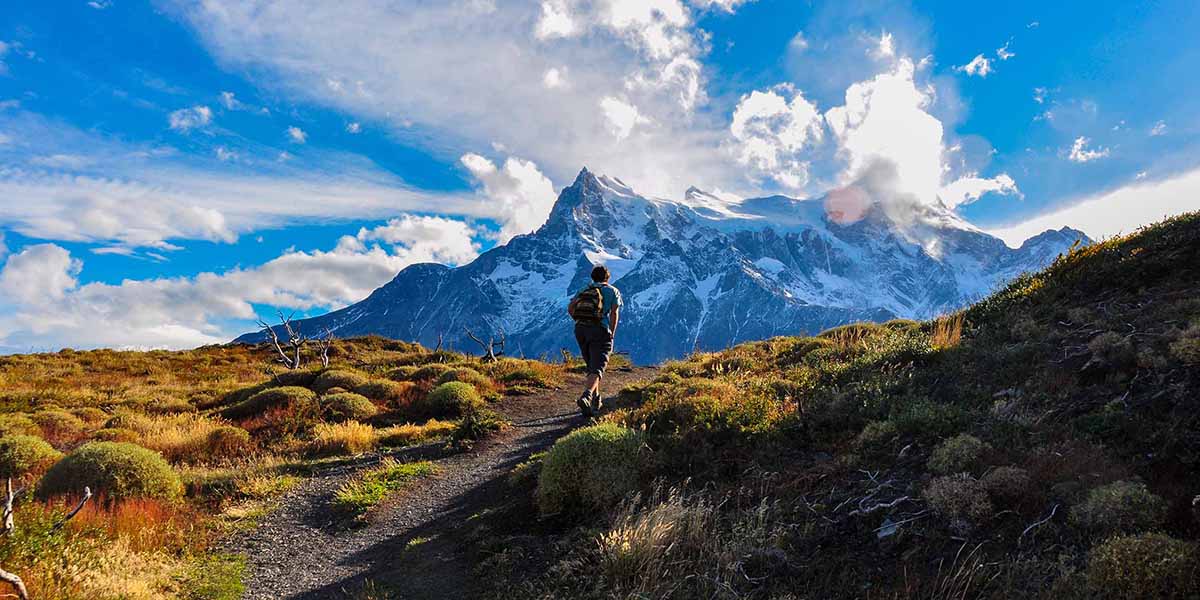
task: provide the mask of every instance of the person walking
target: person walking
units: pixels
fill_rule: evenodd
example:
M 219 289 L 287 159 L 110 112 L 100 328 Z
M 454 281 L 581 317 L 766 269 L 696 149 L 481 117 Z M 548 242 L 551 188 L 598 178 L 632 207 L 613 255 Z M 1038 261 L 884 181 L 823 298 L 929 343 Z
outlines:
M 592 283 L 576 294 L 568 305 L 568 313 L 575 322 L 574 332 L 587 373 L 584 389 L 576 402 L 585 418 L 599 413 L 602 406 L 600 383 L 613 348 L 613 343 L 619 320 L 619 311 L 622 305 L 620 291 L 609 283 L 610 272 L 604 265 L 593 266 L 591 273 Z

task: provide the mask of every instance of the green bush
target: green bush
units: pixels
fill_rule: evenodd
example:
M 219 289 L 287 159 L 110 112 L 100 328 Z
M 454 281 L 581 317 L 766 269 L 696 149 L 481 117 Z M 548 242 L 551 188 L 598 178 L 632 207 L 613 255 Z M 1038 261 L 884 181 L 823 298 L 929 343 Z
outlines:
M 627 494 L 637 488 L 640 478 L 640 452 L 643 445 L 642 433 L 609 422 L 576 430 L 558 440 L 547 453 L 538 479 L 537 498 L 540 511 L 545 514 L 569 513 L 584 510 L 602 510 L 613 506 Z
M 35 473 L 49 467 L 51 463 L 61 458 L 62 454 L 53 448 L 50 444 L 38 437 L 20 434 L 3 436 L 0 440 L 0 479 L 12 478 L 17 479 L 31 473 Z
M 935 448 L 927 465 L 930 471 L 943 475 L 964 472 L 974 472 L 980 466 L 983 454 L 988 450 L 988 446 L 978 438 L 967 434 L 961 434 L 944 441 Z
M 221 426 L 210 431 L 206 439 L 205 450 L 210 457 L 219 458 L 230 458 L 242 455 L 251 448 L 252 444 L 249 432 L 239 427 L 231 426 Z
M 318 393 L 323 393 L 330 388 L 339 387 L 348 390 L 353 390 L 369 381 L 368 377 L 360 373 L 346 370 L 336 369 L 330 369 L 317 376 L 311 385 L 311 388 Z
M 455 381 L 459 381 L 473 385 L 476 389 L 482 392 L 491 389 L 493 386 L 492 380 L 471 367 L 454 368 L 440 375 L 438 379 L 439 384 Z
M 421 367 L 414 365 L 404 365 L 393 368 L 387 371 L 385 375 L 388 379 L 395 381 L 407 381 L 411 379 L 413 374 L 421 368 Z
M 1029 490 L 1031 482 L 1030 476 L 1026 470 L 1018 467 L 1010 466 L 1004 466 L 991 470 L 983 477 L 982 482 L 984 486 L 994 499 L 1004 504 L 1011 505 L 1018 503 L 1025 497 Z
M 1200 586 L 1197 576 L 1197 554 L 1195 545 L 1156 533 L 1114 537 L 1091 550 L 1086 573 L 1090 591 L 1102 598 L 1134 599 L 1143 598 L 1193 598 Z
M 419 381 L 434 380 L 438 378 L 446 372 L 453 368 L 443 363 L 431 363 L 421 367 L 412 373 L 408 379 L 412 381 Z
M 296 369 L 294 370 L 287 370 L 277 373 L 274 377 L 272 381 L 273 386 L 289 386 L 310 387 L 320 372 L 316 370 L 304 369 Z
M 361 420 L 369 418 L 378 413 L 378 409 L 367 397 L 351 392 L 326 395 L 321 398 L 322 411 L 329 420 L 337 422 L 352 420 Z
M 42 433 L 41 429 L 27 414 L 21 413 L 10 413 L 6 414 L 0 414 L 0 436 L 19 435 L 29 435 L 40 436 Z
M 191 403 L 185 400 L 177 398 L 163 398 L 150 403 L 143 407 L 145 412 L 152 414 L 161 414 L 165 415 L 192 412 L 198 410 Z
M 274 408 L 296 407 L 313 405 L 316 401 L 316 395 L 310 390 L 306 388 L 293 386 L 285 386 L 262 390 L 247 399 L 224 410 L 220 415 L 229 419 L 240 419 L 255 416 Z
M 894 448 L 897 437 L 897 430 L 895 424 L 889 421 L 872 421 L 867 424 L 857 437 L 855 441 L 856 450 L 865 457 L 881 457 L 887 455 L 894 455 Z
M 440 385 L 428 394 L 423 407 L 429 415 L 437 418 L 462 416 L 471 410 L 481 408 L 484 404 L 482 398 L 472 385 L 462 382 L 449 382 Z
M 1086 500 L 1072 509 L 1070 515 L 1070 520 L 1077 525 L 1095 535 L 1101 537 L 1116 533 L 1125 534 L 1137 533 L 1155 528 L 1161 525 L 1166 515 L 1166 504 L 1160 497 L 1150 492 L 1142 482 L 1118 481 L 1113 483 L 1092 489 L 1088 494 Z
M 464 441 L 479 440 L 494 432 L 502 430 L 510 423 L 498 413 L 486 407 L 476 407 L 466 412 L 459 421 L 451 435 L 452 439 L 456 441 Z
M 966 529 L 965 522 L 978 522 L 992 516 L 994 509 L 983 484 L 966 473 L 939 477 L 930 481 L 923 492 L 923 496 L 935 513 L 951 520 L 951 526 L 956 529 Z
M 112 442 L 90 442 L 73 451 L 49 469 L 40 482 L 38 493 L 42 498 L 62 494 L 79 494 L 84 486 L 89 486 L 95 492 L 104 494 L 109 501 L 118 501 L 129 498 L 144 497 L 163 499 L 174 499 L 180 497 L 182 486 L 178 476 L 158 453 L 130 443 Z
M 1169 349 L 1171 355 L 1185 364 L 1192 365 L 1200 365 L 1200 322 L 1193 323 L 1186 329 L 1180 332 L 1174 341 L 1170 342 Z

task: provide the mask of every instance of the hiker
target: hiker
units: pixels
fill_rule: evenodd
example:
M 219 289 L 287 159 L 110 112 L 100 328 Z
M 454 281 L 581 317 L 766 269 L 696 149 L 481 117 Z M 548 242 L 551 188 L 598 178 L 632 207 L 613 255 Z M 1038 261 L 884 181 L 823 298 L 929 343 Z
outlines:
M 577 401 L 583 415 L 589 417 L 599 413 L 602 406 L 599 384 L 613 348 L 613 343 L 619 319 L 619 310 L 622 305 L 621 295 L 617 289 L 609 284 L 610 272 L 604 265 L 597 265 L 591 271 L 592 283 L 575 295 L 568 305 L 568 313 L 575 321 L 575 336 L 586 365 L 587 378 L 584 389 Z

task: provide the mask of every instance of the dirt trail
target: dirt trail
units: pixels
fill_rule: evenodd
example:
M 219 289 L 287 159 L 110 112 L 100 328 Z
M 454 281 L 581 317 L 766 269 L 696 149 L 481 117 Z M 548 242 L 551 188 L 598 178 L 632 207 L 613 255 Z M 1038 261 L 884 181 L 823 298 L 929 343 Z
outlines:
M 248 557 L 245 599 L 317 599 L 349 597 L 367 581 L 379 582 L 393 598 L 461 598 L 468 589 L 471 565 L 453 532 L 470 517 L 487 508 L 496 496 L 503 493 L 504 478 L 512 468 L 569 431 L 586 423 L 573 403 L 583 378 L 569 375 L 561 389 L 543 391 L 530 396 L 507 398 L 494 407 L 515 425 L 466 452 L 448 454 L 441 444 L 416 447 L 389 454 L 400 460 L 431 459 L 441 468 L 438 476 L 418 483 L 375 514 L 366 527 L 348 528 L 333 519 L 328 508 L 334 490 L 357 472 L 374 465 L 381 457 L 374 456 L 323 471 L 286 493 L 277 507 L 252 531 L 231 542 L 228 549 Z M 654 369 L 640 368 L 609 372 L 604 381 L 605 391 L 616 391 L 628 383 L 653 376 Z

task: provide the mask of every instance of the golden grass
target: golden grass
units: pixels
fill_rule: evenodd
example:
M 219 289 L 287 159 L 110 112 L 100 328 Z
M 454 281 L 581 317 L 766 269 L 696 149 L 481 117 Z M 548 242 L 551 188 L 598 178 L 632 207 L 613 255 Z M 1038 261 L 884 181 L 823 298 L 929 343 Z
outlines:
M 418 425 L 410 423 L 386 428 L 378 431 L 379 443 L 386 446 L 407 446 L 450 435 L 454 431 L 456 424 L 452 421 L 446 421 L 435 419 L 431 419 L 422 425 Z
M 313 431 L 313 438 L 308 446 L 310 452 L 319 455 L 344 454 L 359 454 L 374 449 L 379 443 L 379 433 L 374 427 L 354 421 L 347 422 L 334 424 L 323 423 L 316 425 Z
M 943 349 L 955 347 L 961 342 L 964 319 L 964 312 L 959 312 L 952 315 L 940 317 L 934 321 L 931 336 L 931 342 L 934 347 L 938 349 Z

